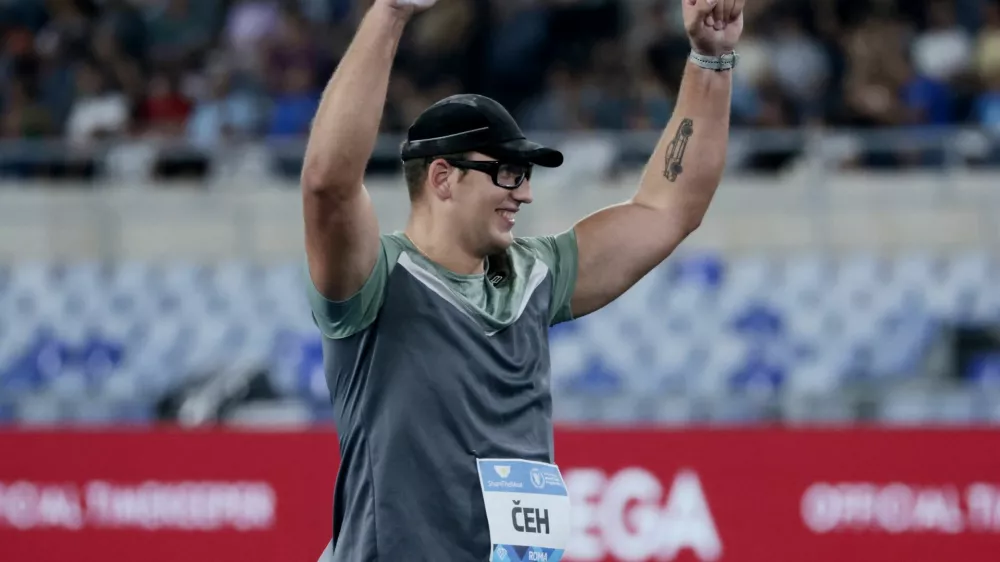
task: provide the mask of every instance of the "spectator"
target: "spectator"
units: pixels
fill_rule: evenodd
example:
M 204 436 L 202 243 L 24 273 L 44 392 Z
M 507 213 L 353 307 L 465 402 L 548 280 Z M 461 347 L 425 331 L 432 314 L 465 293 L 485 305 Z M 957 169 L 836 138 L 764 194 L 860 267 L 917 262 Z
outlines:
M 320 94 L 314 83 L 313 76 L 310 68 L 303 65 L 295 65 L 288 68 L 284 73 L 284 90 L 274 100 L 270 122 L 267 133 L 269 137 L 276 138 L 307 134 L 312 119 L 319 104 Z
M 9 138 L 44 138 L 54 132 L 54 125 L 52 117 L 46 108 L 38 100 L 36 94 L 22 78 L 10 82 L 7 86 L 4 95 L 4 117 L 0 137 Z
M 674 103 L 673 96 L 666 93 L 664 85 L 658 81 L 651 71 L 646 70 L 641 74 L 636 94 L 635 107 L 630 119 L 630 128 L 638 130 L 662 130 L 667 124 L 672 114 Z
M 796 15 L 788 14 L 778 18 L 776 32 L 769 44 L 770 62 L 774 78 L 780 88 L 794 104 L 796 117 L 810 118 L 822 115 L 822 95 L 827 87 L 831 72 L 830 63 L 822 45 L 816 38 L 809 35 Z
M 784 129 L 792 126 L 794 119 L 791 103 L 772 74 L 766 73 L 752 88 L 740 83 L 734 86 L 734 117 L 739 118 L 743 125 L 757 128 L 774 129 Z
M 734 81 L 740 82 L 747 87 L 752 88 L 764 81 L 770 79 L 773 60 L 771 56 L 771 47 L 766 39 L 753 29 L 747 29 L 741 41 L 740 56 L 740 72 L 734 75 Z
M 906 122 L 906 113 L 899 103 L 899 89 L 902 83 L 896 70 L 907 63 L 900 31 L 881 18 L 872 17 L 850 32 L 846 40 L 849 64 L 843 87 L 844 93 L 845 122 L 850 125 L 863 127 L 900 125 Z
M 976 99 L 974 114 L 976 123 L 993 134 L 997 140 L 1000 140 L 1000 69 L 984 77 L 984 79 L 987 89 Z
M 6 31 L 3 43 L 0 43 L 0 80 L 0 86 L 14 80 L 21 79 L 30 80 L 33 74 L 37 72 L 38 62 L 38 57 L 33 48 L 33 36 L 27 28 L 14 27 Z M 0 102 L 4 101 L 0 96 Z
M 9 0 L 0 0 L 0 21 L 5 25 L 35 31 L 41 29 L 49 18 L 49 11 L 52 6 L 46 6 L 44 2 Z
M 36 41 L 39 49 L 43 51 L 60 51 L 64 53 L 86 53 L 89 48 L 90 31 L 89 22 L 87 18 L 74 0 L 51 0 L 47 3 L 50 17 L 47 23 L 40 29 Z
M 140 117 L 144 126 L 144 133 L 155 136 L 175 137 L 183 134 L 188 118 L 192 111 L 192 103 L 179 90 L 177 79 L 164 73 L 156 73 L 149 82 L 147 95 L 143 101 L 140 113 Z
M 147 13 L 148 21 L 150 56 L 159 63 L 175 63 L 185 61 L 207 50 L 213 39 L 221 12 L 219 0 L 165 0 L 152 5 Z
M 387 95 L 387 102 L 382 122 L 383 132 L 391 132 L 405 130 L 433 100 L 419 89 L 409 75 L 402 68 L 399 73 L 390 80 Z
M 128 133 L 129 122 L 139 123 L 139 132 L 167 136 L 184 135 L 196 146 L 209 150 L 231 140 L 273 137 L 290 138 L 305 133 L 324 84 L 367 2 L 351 0 L 117 0 L 0 0 L 4 37 L 0 57 L 2 119 L 6 135 L 62 134 L 76 142 Z M 417 113 L 435 99 L 461 90 L 485 93 L 510 106 L 527 128 L 552 130 L 601 129 L 659 129 L 669 117 L 678 80 L 691 46 L 682 33 L 678 4 L 670 0 L 450 0 L 420 16 L 404 37 L 382 124 L 383 133 L 398 133 L 408 127 Z M 857 127 L 938 126 L 963 122 L 994 127 L 995 75 L 1000 67 L 1000 4 L 995 0 L 818 0 L 808 3 L 792 0 L 760 0 L 747 8 L 748 29 L 741 44 L 741 66 L 734 78 L 733 121 L 736 126 L 783 128 L 805 123 Z M 271 113 L 266 117 L 258 100 L 270 100 Z
M 972 112 L 975 124 L 983 128 L 991 145 L 987 152 L 987 162 L 995 165 L 1000 163 L 1000 66 L 987 67 L 981 78 L 986 90 L 975 99 Z
M 483 10 L 479 2 L 476 6 L 480 12 L 473 15 L 473 22 L 480 26 L 477 35 L 489 34 L 490 40 L 488 45 L 481 45 L 482 66 L 486 74 L 476 77 L 482 79 L 483 87 L 488 94 L 509 107 L 516 108 L 538 94 L 544 79 L 544 72 L 555 45 L 561 45 L 560 40 L 551 35 L 557 32 L 553 14 L 556 10 L 540 3 L 522 2 L 513 2 L 500 5 L 494 3 L 495 8 Z M 484 11 L 492 17 L 487 28 L 483 29 Z M 466 34 L 465 41 L 474 43 L 475 34 Z M 479 66 L 472 62 L 471 68 Z
M 996 72 L 1000 72 L 1000 1 L 986 2 L 983 8 L 983 26 L 977 38 L 975 48 L 975 57 L 977 73 L 982 77 L 990 76 Z
M 187 126 L 187 136 L 189 141 L 200 149 L 209 150 L 219 147 L 221 143 L 248 138 L 257 131 L 260 118 L 257 102 L 250 93 L 231 89 L 231 75 L 223 69 L 217 69 L 210 79 L 210 85 L 203 99 L 197 102 Z
M 578 77 L 574 76 L 569 69 L 564 66 L 558 66 L 548 72 L 546 87 L 542 94 L 523 106 L 519 115 L 524 129 L 547 131 L 572 130 L 582 129 L 583 125 L 580 119 L 581 87 Z
M 276 33 L 268 36 L 262 45 L 262 62 L 260 81 L 272 95 L 284 92 L 287 87 L 286 80 L 286 69 L 295 66 L 309 73 L 310 82 L 318 80 L 323 63 L 323 56 L 313 36 L 309 22 L 296 12 L 286 8 L 281 14 Z
M 75 97 L 68 117 L 67 138 L 76 145 L 85 146 L 92 141 L 117 136 L 126 132 L 130 122 L 130 106 L 124 94 L 111 88 L 97 67 L 91 63 L 84 63 L 77 69 Z
M 72 54 L 58 50 L 38 53 L 39 67 L 35 78 L 41 99 L 54 119 L 54 134 L 62 133 L 72 107 L 76 86 L 76 80 Z
M 913 41 L 912 54 L 916 71 L 921 75 L 930 79 L 948 82 L 957 77 L 968 69 L 972 54 L 972 41 L 967 31 L 958 25 L 954 2 L 950 0 L 932 0 L 928 5 L 928 28 Z
M 131 0 L 102 0 L 103 11 L 98 21 L 98 25 L 110 29 L 115 37 L 119 48 L 125 55 L 134 60 L 143 60 L 146 53 L 146 39 L 148 32 L 142 12 L 139 8 L 140 4 Z
M 105 24 L 101 23 L 93 30 L 90 51 L 94 58 L 96 65 L 109 75 L 109 81 L 119 85 L 124 94 L 133 102 L 138 102 L 141 98 L 145 89 L 142 71 L 136 61 L 123 52 L 114 28 L 110 23 Z
M 227 46 L 233 57 L 235 65 L 242 70 L 261 72 L 261 64 L 259 46 L 269 41 L 278 33 L 281 15 L 278 3 L 272 0 L 236 0 L 230 7 L 225 27 L 224 35 Z
M 631 15 L 631 27 L 626 39 L 629 60 L 640 60 L 645 52 L 660 38 L 670 34 L 674 31 L 671 27 L 673 12 L 668 8 L 669 0 L 636 0 L 627 4 Z
M 946 82 L 939 78 L 917 74 L 909 61 L 900 60 L 898 64 L 900 76 L 902 80 L 901 89 L 901 95 L 904 107 L 911 112 L 904 118 L 906 122 L 917 125 L 947 125 L 954 122 L 954 111 L 955 97 L 953 92 Z
M 591 69 L 585 80 L 581 98 L 581 107 L 584 113 L 584 120 L 590 128 L 601 130 L 621 130 L 626 128 L 632 111 L 631 84 L 628 69 L 622 66 L 623 54 L 622 45 L 614 41 L 605 41 L 596 46 L 593 50 Z
M 351 0 L 298 0 L 297 3 L 300 10 L 303 15 L 312 22 L 329 26 L 337 27 L 350 21 L 355 14 L 358 3 Z
M 973 116 L 977 124 L 991 131 L 1000 139 L 1000 1 L 995 0 L 986 3 L 983 7 L 983 25 L 976 42 L 976 61 L 978 74 L 981 82 L 984 86 L 984 91 L 977 98 L 974 105 Z M 1000 156 L 1000 140 L 995 152 Z

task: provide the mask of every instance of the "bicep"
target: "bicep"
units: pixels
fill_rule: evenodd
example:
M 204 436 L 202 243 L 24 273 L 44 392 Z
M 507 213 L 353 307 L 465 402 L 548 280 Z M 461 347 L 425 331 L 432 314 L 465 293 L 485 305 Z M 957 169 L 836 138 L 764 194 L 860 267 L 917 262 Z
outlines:
M 575 226 L 578 248 L 578 267 L 577 280 L 572 299 L 572 311 L 575 318 L 594 312 L 615 300 L 670 255 L 688 233 L 680 220 L 672 220 L 669 213 L 632 202 L 628 202 L 606 208 L 583 219 Z
M 366 190 L 362 188 L 349 197 L 336 196 L 321 190 L 303 189 L 303 207 L 309 276 L 315 288 L 324 298 L 336 301 L 347 299 L 359 291 L 372 273 L 379 255 L 380 246 L 378 224 L 372 202 Z

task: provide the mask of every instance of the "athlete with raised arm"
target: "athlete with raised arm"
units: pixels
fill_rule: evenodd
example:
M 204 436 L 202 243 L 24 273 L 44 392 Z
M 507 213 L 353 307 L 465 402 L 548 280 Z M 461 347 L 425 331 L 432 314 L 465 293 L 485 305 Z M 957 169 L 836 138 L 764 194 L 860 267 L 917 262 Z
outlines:
M 474 95 L 451 96 L 431 106 L 411 125 L 401 153 L 412 209 L 405 231 L 382 235 L 362 180 L 377 137 L 393 59 L 404 27 L 417 10 L 431 7 L 437 0 L 376 0 L 364 17 L 352 43 L 325 90 L 310 134 L 302 175 L 310 306 L 323 337 L 326 375 L 334 406 L 341 458 L 333 504 L 333 537 L 321 560 L 343 562 L 558 560 L 567 545 L 570 521 L 568 496 L 554 457 L 547 331 L 550 325 L 580 317 L 609 304 L 661 262 L 700 224 L 721 178 L 727 149 L 734 48 L 743 28 L 743 0 L 680 0 L 692 48 L 673 115 L 632 199 L 589 215 L 566 232 L 544 237 L 513 237 L 516 214 L 532 200 L 531 168 L 561 166 L 563 154 L 527 140 L 506 110 L 491 99 Z

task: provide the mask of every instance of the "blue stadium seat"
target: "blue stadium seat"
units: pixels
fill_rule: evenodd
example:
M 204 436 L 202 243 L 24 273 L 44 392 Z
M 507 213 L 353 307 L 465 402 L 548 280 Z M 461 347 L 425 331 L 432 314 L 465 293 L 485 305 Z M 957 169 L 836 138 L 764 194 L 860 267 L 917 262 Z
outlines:
M 1000 287 L 995 283 L 1000 263 L 986 252 L 966 252 L 944 259 L 916 252 L 892 257 L 862 254 L 835 258 L 820 254 L 775 257 L 754 255 L 725 259 L 712 253 L 690 253 L 673 257 L 604 310 L 550 330 L 553 388 L 567 400 L 559 408 L 560 415 L 583 421 L 598 416 L 681 422 L 690 419 L 754 419 L 767 414 L 756 400 L 795 396 L 821 396 L 862 380 L 879 384 L 919 375 L 926 351 L 942 326 L 957 321 L 1000 321 Z M 304 297 L 305 271 L 301 262 L 264 266 L 233 260 L 210 266 L 187 263 L 27 263 L 0 268 L 0 401 L 8 418 L 52 419 L 51 406 L 69 404 L 72 415 L 87 423 L 105 420 L 106 415 L 72 406 L 79 397 L 97 395 L 113 414 L 138 421 L 148 418 L 150 401 L 185 379 L 236 365 L 266 366 L 279 393 L 307 401 L 315 413 L 329 408 L 320 343 Z M 887 420 L 962 419 L 962 400 L 942 405 L 912 394 L 890 399 L 882 414 Z M 1000 359 L 986 355 L 973 363 L 967 378 L 980 388 L 1000 387 Z M 814 416 L 833 418 L 846 415 L 846 408 L 831 402 L 829 409 Z M 604 397 L 609 401 L 599 409 L 590 405 Z

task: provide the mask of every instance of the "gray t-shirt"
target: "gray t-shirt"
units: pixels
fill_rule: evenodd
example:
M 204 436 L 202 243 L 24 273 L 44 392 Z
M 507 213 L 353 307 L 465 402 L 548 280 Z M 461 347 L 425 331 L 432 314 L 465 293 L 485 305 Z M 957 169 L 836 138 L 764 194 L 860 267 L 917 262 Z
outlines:
M 323 334 L 325 371 L 333 402 L 342 456 L 334 496 L 334 562 L 359 562 L 413 560 L 479 561 L 489 559 L 490 538 L 476 466 L 476 458 L 509 458 L 554 462 L 548 342 L 548 326 L 571 319 L 570 302 L 576 279 L 578 250 L 573 230 L 552 237 L 517 238 L 503 259 L 493 259 L 485 275 L 457 275 L 428 260 L 400 233 L 382 235 L 379 259 L 363 288 L 346 302 L 327 301 L 310 282 L 307 290 L 315 322 Z

